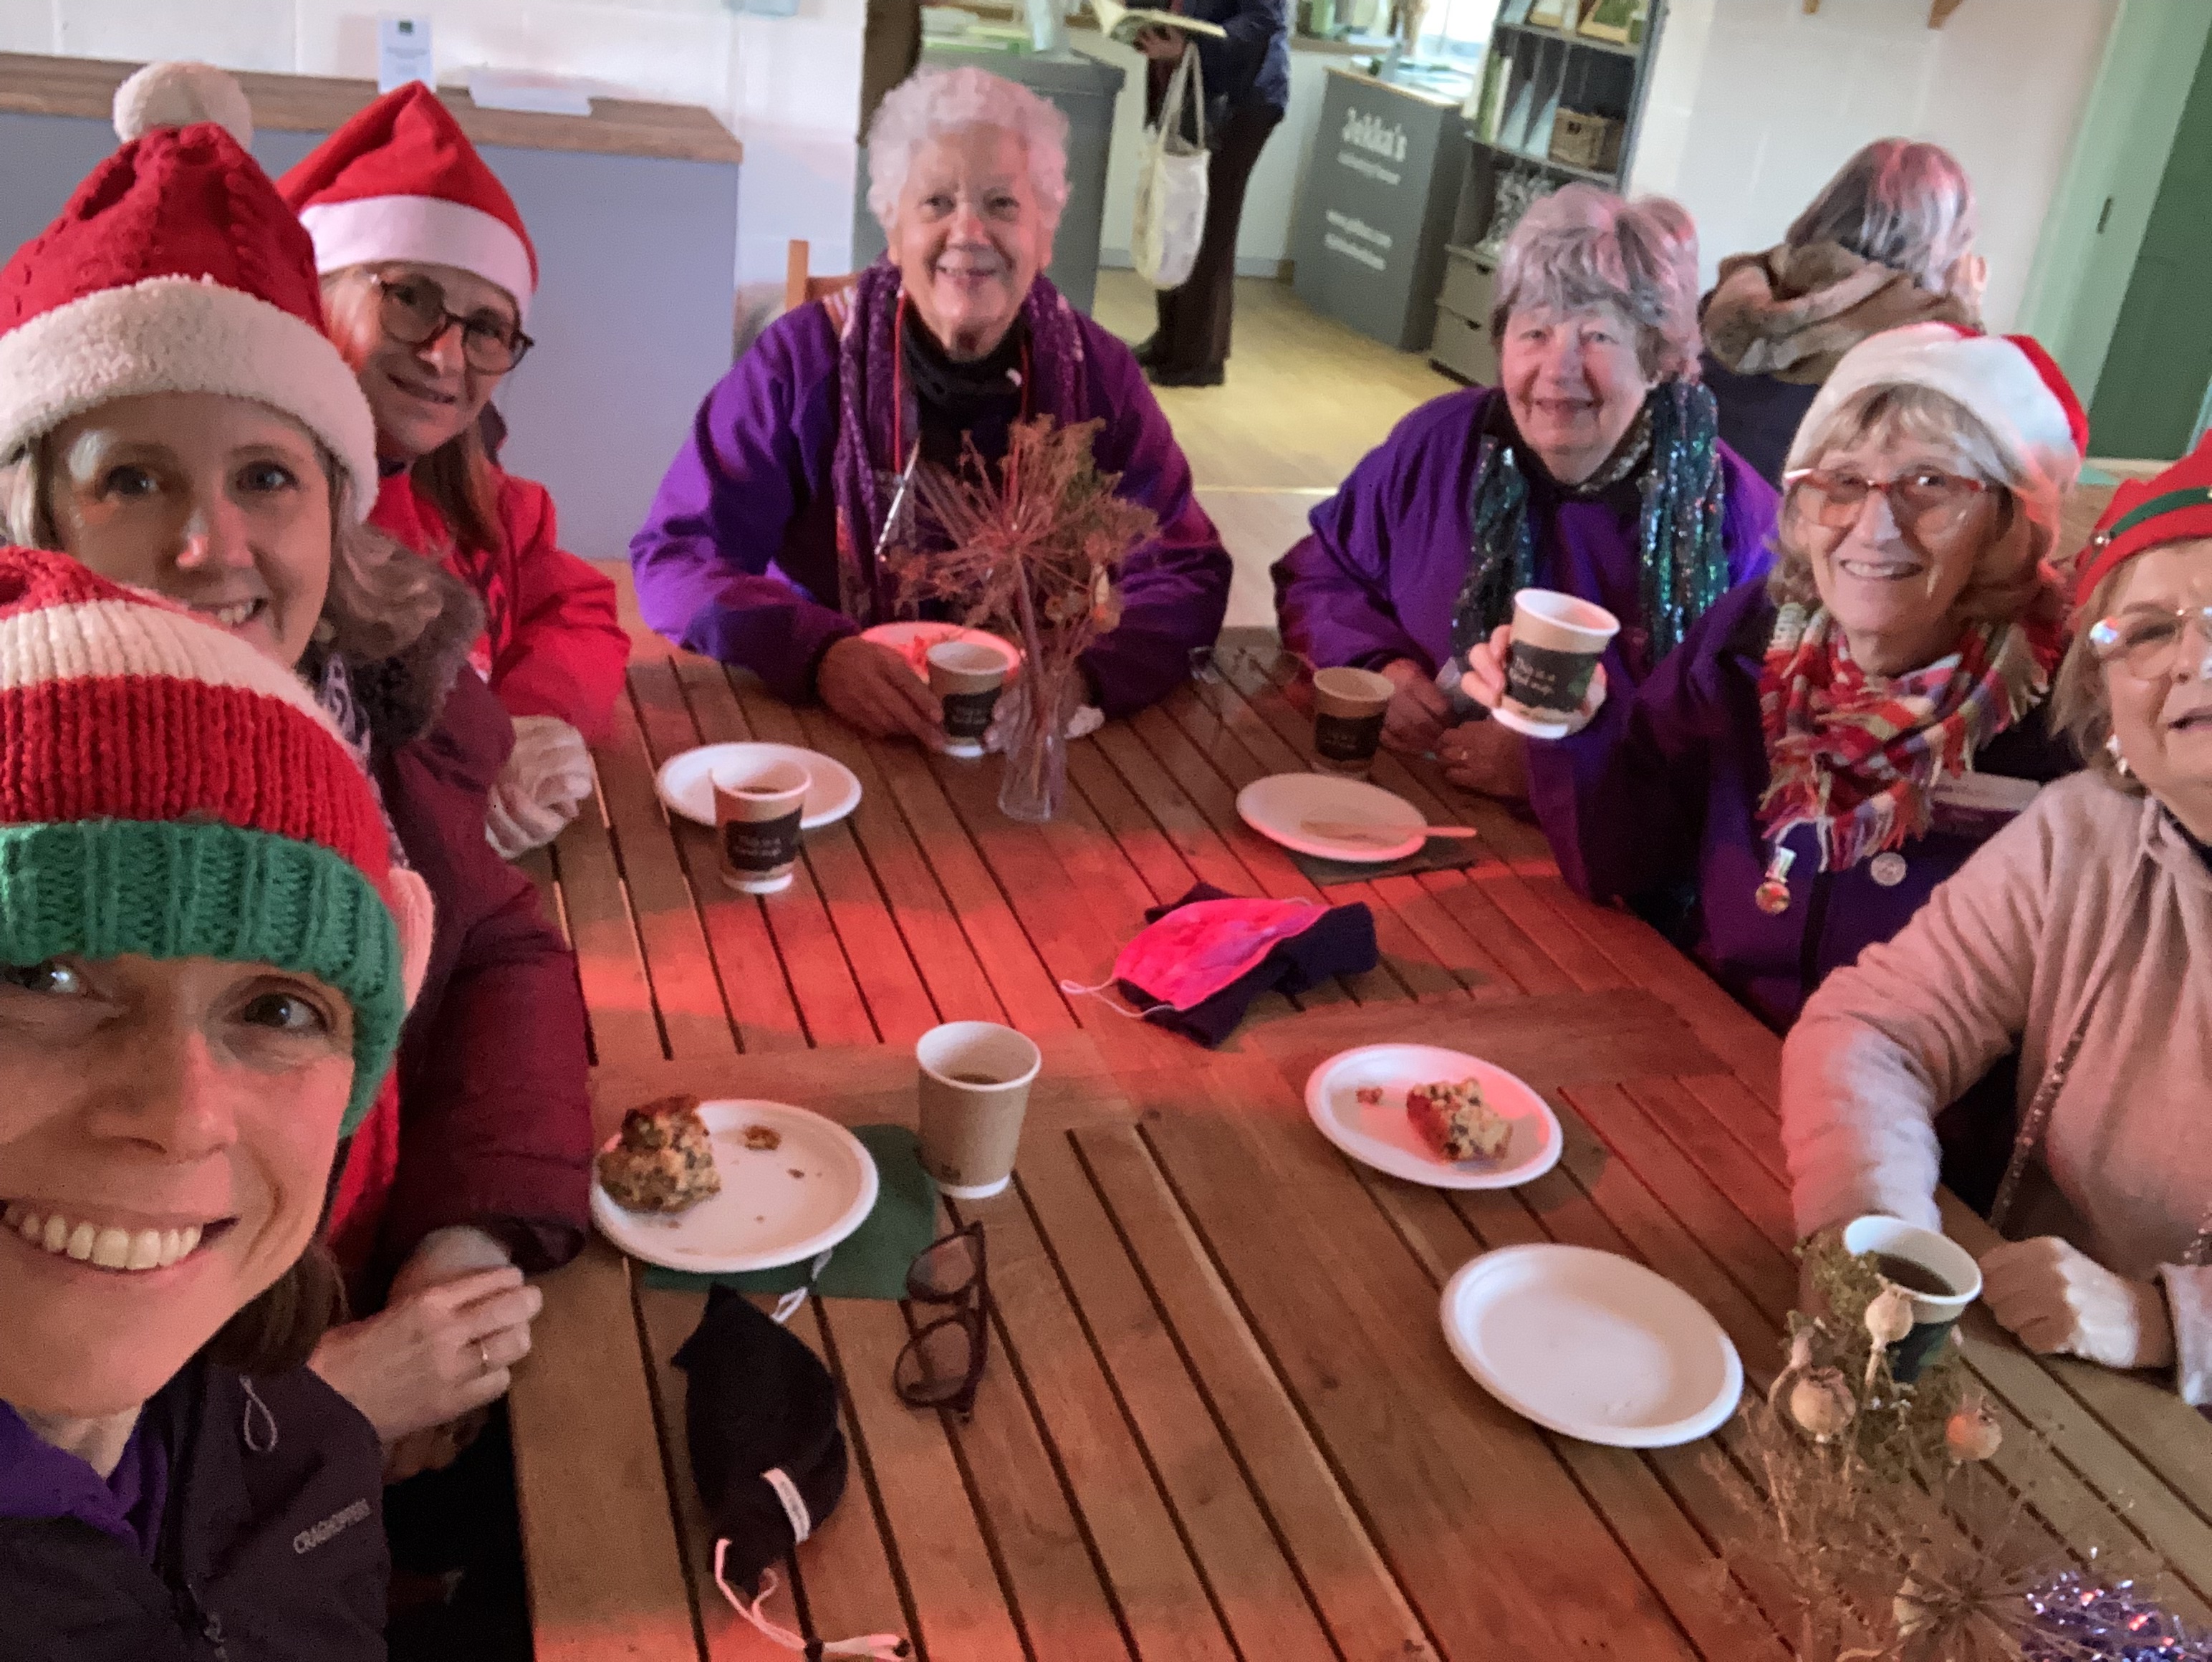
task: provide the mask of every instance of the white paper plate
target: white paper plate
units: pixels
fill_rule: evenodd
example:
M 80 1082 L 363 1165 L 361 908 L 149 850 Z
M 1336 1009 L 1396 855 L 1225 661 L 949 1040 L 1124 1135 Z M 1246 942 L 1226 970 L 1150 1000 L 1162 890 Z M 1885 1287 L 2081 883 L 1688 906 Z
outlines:
M 1540 1425 L 1587 1441 L 1626 1447 L 1668 1447 L 1704 1437 L 1725 1422 L 1737 1403 L 1744 1383 L 1739 1354 L 1714 1318 L 1686 1293 L 1650 1269 L 1622 1257 L 1578 1246 L 1540 1243 L 1504 1248 L 1474 1259 L 1455 1275 L 1442 1294 L 1441 1321 L 1450 1349 L 1472 1376 L 1501 1403 Z
M 1236 805 L 1241 819 L 1259 833 L 1294 851 L 1342 861 L 1379 863 L 1402 858 L 1419 851 L 1426 841 L 1424 817 L 1413 805 L 1385 790 L 1359 780 L 1310 773 L 1275 775 L 1253 782 L 1239 793 Z M 1380 830 L 1405 828 L 1404 838 L 1388 843 L 1319 837 L 1303 829 L 1307 820 L 1371 824 Z
M 881 644 L 900 653 L 924 681 L 928 676 L 924 657 L 928 648 L 946 641 L 959 641 L 978 644 L 999 652 L 1005 659 L 1010 672 L 1018 668 L 1023 661 L 1022 650 L 1003 638 L 982 630 L 945 623 L 902 622 L 876 625 L 863 631 L 860 638 Z
M 715 823 L 711 770 L 719 765 L 761 765 L 783 759 L 806 768 L 811 782 L 802 807 L 801 829 L 810 831 L 834 823 L 850 813 L 861 800 L 862 788 L 855 774 L 834 758 L 802 747 L 767 742 L 732 742 L 697 747 L 671 757 L 656 775 L 656 789 L 664 805 L 672 812 L 712 829 Z
M 616 1246 L 645 1261 L 679 1270 L 719 1274 L 770 1269 L 809 1260 L 849 1236 L 865 1221 L 876 1202 L 879 1179 L 872 1157 L 853 1134 L 831 1120 L 799 1107 L 757 1099 L 705 1101 L 697 1111 L 710 1132 L 721 1191 L 682 1213 L 661 1215 L 629 1211 L 611 1199 L 594 1176 L 590 1198 L 594 1223 Z M 781 1134 L 781 1142 L 772 1151 L 750 1151 L 744 1147 L 744 1127 L 763 1125 Z
M 1480 1058 L 1441 1048 L 1405 1044 L 1382 1044 L 1344 1051 L 1321 1064 L 1308 1079 L 1305 1095 L 1310 1115 L 1322 1134 L 1345 1153 L 1376 1170 L 1415 1183 L 1449 1189 L 1495 1189 L 1522 1184 L 1553 1169 L 1564 1148 L 1561 1126 L 1548 1104 L 1521 1079 Z M 1405 1109 L 1406 1092 L 1416 1084 L 1476 1078 L 1490 1108 L 1513 1121 L 1513 1138 L 1500 1160 L 1453 1162 L 1440 1158 L 1411 1122 Z M 1363 1086 L 1381 1087 L 1382 1101 L 1371 1106 L 1358 1102 L 1357 1093 Z

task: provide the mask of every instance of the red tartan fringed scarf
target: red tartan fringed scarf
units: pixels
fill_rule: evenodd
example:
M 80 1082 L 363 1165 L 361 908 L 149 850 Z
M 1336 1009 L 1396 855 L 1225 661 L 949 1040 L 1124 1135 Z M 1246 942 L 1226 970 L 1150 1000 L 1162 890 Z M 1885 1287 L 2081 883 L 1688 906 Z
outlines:
M 1778 841 L 1800 824 L 1816 827 L 1823 869 L 1845 869 L 1883 849 L 1897 848 L 1929 827 L 1931 791 L 1939 780 L 1968 772 L 1978 747 L 2011 726 L 2045 696 L 2063 646 L 2057 626 L 2045 617 L 1968 627 L 1956 652 L 1923 668 L 1893 678 L 1872 677 L 1851 660 L 1842 630 L 1826 612 L 1792 604 L 1781 608 L 1765 660 L 1759 697 L 1771 776 L 1760 807 L 1768 838 Z

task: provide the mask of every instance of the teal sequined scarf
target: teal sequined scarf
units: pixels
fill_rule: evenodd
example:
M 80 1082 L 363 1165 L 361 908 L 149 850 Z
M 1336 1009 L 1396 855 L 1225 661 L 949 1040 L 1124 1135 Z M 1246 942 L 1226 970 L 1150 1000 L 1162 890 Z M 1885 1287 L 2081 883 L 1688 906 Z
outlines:
M 1638 424 L 1648 425 L 1648 440 L 1638 480 L 1642 504 L 1637 531 L 1643 618 L 1622 620 L 1631 629 L 1640 621 L 1649 642 L 1649 668 L 1680 643 L 1690 624 L 1727 591 L 1730 574 L 1723 539 L 1724 489 L 1714 398 L 1702 385 L 1677 380 L 1663 383 L 1648 395 Z M 1495 432 L 1480 438 L 1470 500 L 1471 563 L 1454 613 L 1454 648 L 1461 654 L 1510 619 L 1512 594 L 1537 583 L 1537 529 L 1528 513 L 1528 483 L 1510 441 Z

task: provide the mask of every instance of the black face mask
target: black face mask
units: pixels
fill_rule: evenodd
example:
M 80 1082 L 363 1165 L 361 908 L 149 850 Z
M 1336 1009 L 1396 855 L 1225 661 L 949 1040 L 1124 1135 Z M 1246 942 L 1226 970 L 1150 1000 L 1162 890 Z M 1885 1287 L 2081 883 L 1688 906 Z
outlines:
M 684 1416 L 694 1481 L 716 1537 L 715 1578 L 733 1606 L 769 1638 L 811 1659 L 826 1656 L 902 1657 L 909 1653 L 905 1641 L 893 1635 L 832 1642 L 809 1641 L 774 1623 L 761 1610 L 777 1583 L 771 1566 L 807 1537 L 832 1511 L 846 1488 L 848 1455 L 834 1380 L 806 1345 L 733 1291 L 718 1287 L 710 1291 L 702 1320 L 673 1359 L 688 1377 Z

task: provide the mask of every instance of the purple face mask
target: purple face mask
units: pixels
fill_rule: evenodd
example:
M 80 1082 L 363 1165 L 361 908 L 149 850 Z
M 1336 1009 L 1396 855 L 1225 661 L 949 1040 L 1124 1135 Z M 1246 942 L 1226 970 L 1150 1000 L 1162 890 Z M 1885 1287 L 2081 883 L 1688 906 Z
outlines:
M 1113 980 L 1135 987 L 1158 1003 L 1180 1012 L 1192 1009 L 1250 971 L 1279 943 L 1308 930 L 1327 916 L 1328 909 L 1308 901 L 1227 898 L 1192 902 L 1177 907 L 1141 930 L 1124 947 L 1114 965 Z

